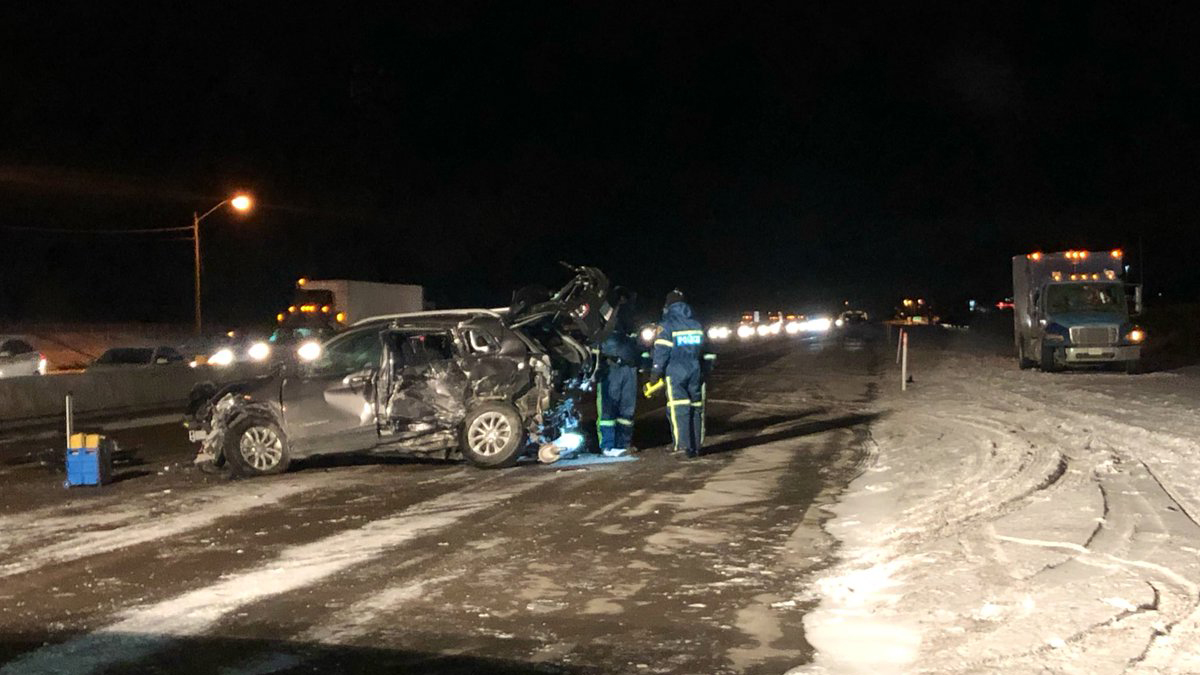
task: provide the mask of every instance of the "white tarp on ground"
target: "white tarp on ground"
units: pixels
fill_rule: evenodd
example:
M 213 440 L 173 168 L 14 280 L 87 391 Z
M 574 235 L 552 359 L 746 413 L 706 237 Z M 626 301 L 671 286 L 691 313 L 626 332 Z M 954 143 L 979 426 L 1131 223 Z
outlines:
M 945 349 L 922 348 L 920 335 L 913 337 L 915 383 L 905 394 L 889 382 L 878 405 L 887 415 L 872 426 L 872 458 L 837 506 L 828 530 L 841 541 L 841 562 L 816 581 L 819 606 L 806 620 L 807 635 L 818 651 L 816 662 L 795 673 L 977 672 L 1146 673 L 1200 673 L 1200 499 L 1200 380 L 1185 371 L 1134 376 L 1112 373 L 1045 373 L 1018 370 L 1013 359 L 961 345 Z

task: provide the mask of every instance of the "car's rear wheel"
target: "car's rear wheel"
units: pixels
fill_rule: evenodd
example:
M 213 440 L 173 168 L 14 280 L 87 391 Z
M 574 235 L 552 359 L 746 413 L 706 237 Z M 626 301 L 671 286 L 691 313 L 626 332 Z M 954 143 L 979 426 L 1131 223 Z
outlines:
M 290 462 L 290 457 L 285 436 L 277 424 L 267 416 L 250 414 L 244 417 L 232 425 L 228 431 L 224 451 L 224 455 L 235 476 L 253 476 L 277 474 L 286 471 Z
M 524 446 L 525 435 L 520 416 L 512 406 L 500 403 L 486 403 L 472 410 L 464 420 L 461 438 L 461 447 L 464 457 L 474 465 L 485 468 L 496 468 L 512 466 L 517 462 Z

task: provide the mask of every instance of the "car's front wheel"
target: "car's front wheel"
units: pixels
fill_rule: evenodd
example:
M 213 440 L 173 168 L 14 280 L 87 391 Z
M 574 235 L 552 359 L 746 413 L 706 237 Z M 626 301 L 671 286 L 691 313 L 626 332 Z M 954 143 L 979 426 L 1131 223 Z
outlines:
M 525 436 L 520 415 L 512 406 L 500 403 L 486 403 L 471 411 L 464 420 L 461 441 L 461 447 L 464 457 L 474 465 L 485 468 L 496 468 L 513 466 L 519 458 L 524 445 Z
M 277 424 L 267 416 L 251 414 L 240 419 L 229 428 L 224 450 L 224 455 L 235 476 L 254 476 L 276 474 L 286 471 L 290 462 L 290 458 L 285 436 Z

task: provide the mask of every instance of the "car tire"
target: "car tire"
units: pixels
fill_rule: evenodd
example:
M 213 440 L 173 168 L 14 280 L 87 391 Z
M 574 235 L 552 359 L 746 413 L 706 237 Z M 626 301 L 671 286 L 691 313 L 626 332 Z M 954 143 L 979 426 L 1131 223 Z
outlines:
M 1041 371 L 1049 373 L 1056 372 L 1060 369 L 1055 360 L 1055 348 L 1048 346 L 1042 346 L 1041 352 L 1040 367 Z
M 286 437 L 276 422 L 267 415 L 259 414 L 248 414 L 239 419 L 228 429 L 223 454 L 234 476 L 247 477 L 278 474 L 286 471 L 290 463 L 290 455 Z
M 1024 341 L 1020 339 L 1017 340 L 1018 364 L 1020 370 L 1027 370 L 1033 368 L 1036 364 L 1034 360 L 1027 357 L 1025 351 Z
M 475 466 L 483 468 L 500 468 L 514 466 L 519 458 L 524 447 L 525 433 L 520 414 L 510 405 L 499 403 L 485 403 L 473 409 L 463 421 L 460 444 L 463 456 Z
M 1124 361 L 1124 372 L 1129 375 L 1141 374 L 1142 370 L 1141 362 L 1137 360 Z

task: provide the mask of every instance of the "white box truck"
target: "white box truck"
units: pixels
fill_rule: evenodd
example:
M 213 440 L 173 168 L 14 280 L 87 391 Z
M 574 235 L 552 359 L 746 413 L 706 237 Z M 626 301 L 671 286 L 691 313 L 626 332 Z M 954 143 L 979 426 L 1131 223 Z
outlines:
M 301 278 L 297 283 L 292 302 L 287 309 L 277 315 L 279 327 L 271 340 L 279 341 L 286 335 L 295 334 L 299 337 L 316 337 L 337 331 L 365 318 L 376 316 L 420 311 L 424 309 L 423 287 L 418 285 L 380 283 L 345 279 L 313 280 Z

